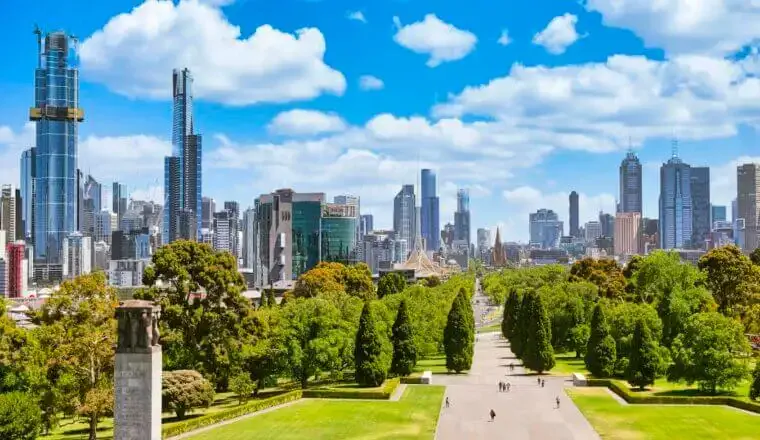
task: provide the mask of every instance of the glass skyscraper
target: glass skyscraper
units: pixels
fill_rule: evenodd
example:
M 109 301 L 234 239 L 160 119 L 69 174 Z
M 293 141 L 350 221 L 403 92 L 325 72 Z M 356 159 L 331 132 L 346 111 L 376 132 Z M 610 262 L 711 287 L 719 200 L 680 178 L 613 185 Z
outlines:
M 692 238 L 692 205 L 691 182 L 691 167 L 683 162 L 674 151 L 673 156 L 660 168 L 660 194 L 659 198 L 660 244 L 660 249 L 682 249 L 688 245 Z
M 469 192 L 467 189 L 459 189 L 457 192 L 457 210 L 454 215 L 455 236 L 454 237 L 455 240 L 463 240 L 467 242 L 468 246 L 471 242 L 470 233 L 470 214 L 469 203 L 470 205 Z
M 180 239 L 190 239 L 201 236 L 202 219 L 202 136 L 193 133 L 193 113 L 192 76 L 189 69 L 173 69 L 173 115 L 172 138 L 172 156 L 165 158 L 165 184 L 164 217 L 162 239 L 164 244 Z M 183 227 L 179 227 L 180 217 Z M 189 219 L 194 226 L 187 224 Z
M 711 225 L 710 180 L 710 169 L 707 167 L 692 167 L 690 171 L 691 184 L 690 189 L 692 200 L 692 234 L 689 248 L 700 249 L 705 247 L 706 240 L 710 239 Z
M 69 36 L 62 32 L 53 32 L 44 36 L 44 44 L 40 41 L 38 66 L 35 73 L 35 105 L 30 110 L 30 120 L 36 121 L 36 147 L 34 153 L 34 184 L 33 231 L 35 267 L 49 266 L 42 270 L 53 277 L 62 270 L 64 238 L 77 231 L 77 199 L 78 195 L 77 170 L 78 123 L 83 121 L 84 113 L 79 104 L 78 70 L 75 66 L 73 53 L 69 49 Z
M 416 199 L 414 191 L 414 185 L 406 184 L 402 188 L 397 194 L 394 199 L 393 224 L 393 228 L 396 240 L 405 240 L 408 245 L 412 248 L 416 234 L 416 226 L 415 211 Z M 401 258 L 405 261 L 406 255 Z
M 619 181 L 620 187 L 618 212 L 628 213 L 633 212 L 642 213 L 642 166 L 639 159 L 633 151 L 628 151 L 619 168 Z
M 421 174 L 421 217 L 420 224 L 422 237 L 425 241 L 427 250 L 437 251 L 440 246 L 439 201 L 436 192 L 436 175 L 431 169 L 422 169 Z
M 21 227 L 24 239 L 31 241 L 33 228 L 34 196 L 35 160 L 35 154 L 36 148 L 32 147 L 22 152 L 20 163 L 20 187 L 22 203 L 22 223 Z

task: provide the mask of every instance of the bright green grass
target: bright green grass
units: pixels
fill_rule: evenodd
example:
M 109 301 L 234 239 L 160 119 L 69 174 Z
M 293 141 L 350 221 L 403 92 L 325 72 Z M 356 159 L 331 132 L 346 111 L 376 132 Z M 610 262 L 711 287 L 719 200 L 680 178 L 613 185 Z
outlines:
M 622 405 L 612 398 L 604 388 L 576 388 L 567 391 L 573 400 L 603 439 L 680 440 L 706 439 L 717 440 L 721 439 L 742 440 L 757 439 L 760 432 L 760 416 L 748 414 L 732 408 L 722 406 Z
M 543 373 L 546 374 L 560 376 L 569 376 L 573 373 L 580 373 L 588 376 L 589 374 L 583 358 L 576 359 L 575 352 L 569 352 L 565 353 L 561 353 L 555 354 L 555 365 L 551 371 Z
M 484 327 L 481 327 L 477 329 L 478 333 L 497 332 L 501 332 L 501 324 L 498 322 L 496 322 Z
M 444 387 L 424 385 L 409 385 L 400 401 L 394 402 L 343 401 L 339 400 L 304 399 L 291 406 L 220 427 L 192 437 L 193 440 L 264 440 L 268 439 L 285 440 L 296 440 L 371 439 L 430 440 L 434 438 Z
M 711 395 L 700 390 L 696 384 L 688 385 L 684 382 L 677 383 L 669 382 L 666 379 L 662 378 L 656 380 L 654 385 L 649 387 L 643 391 L 636 391 L 646 395 L 665 396 L 683 396 L 687 397 L 694 396 Z M 736 388 L 729 390 L 719 390 L 717 394 L 737 397 L 743 400 L 749 400 L 748 394 L 751 380 L 743 380 Z
M 426 358 L 418 360 L 418 361 L 415 367 L 415 371 L 422 372 L 426 371 L 430 371 L 435 374 L 445 374 L 449 372 L 446 368 L 446 359 L 445 355 L 437 355 Z

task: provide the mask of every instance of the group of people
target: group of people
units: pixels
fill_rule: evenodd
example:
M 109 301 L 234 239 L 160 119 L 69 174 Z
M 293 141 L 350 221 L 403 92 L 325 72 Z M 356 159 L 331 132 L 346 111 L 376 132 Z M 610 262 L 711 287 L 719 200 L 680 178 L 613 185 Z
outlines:
M 509 392 L 511 388 L 511 384 L 508 382 L 501 382 L 500 380 L 499 385 L 499 392 Z

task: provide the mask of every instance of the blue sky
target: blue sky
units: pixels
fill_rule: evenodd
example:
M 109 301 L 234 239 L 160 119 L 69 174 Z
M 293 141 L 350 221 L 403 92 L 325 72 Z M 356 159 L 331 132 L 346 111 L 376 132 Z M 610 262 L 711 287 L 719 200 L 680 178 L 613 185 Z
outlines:
M 735 195 L 736 163 L 759 160 L 756 126 L 760 115 L 760 61 L 756 47 L 760 31 L 760 4 L 733 0 L 638 0 L 534 1 L 319 0 L 91 1 L 1 0 L 0 26 L 4 31 L 4 67 L 0 72 L 0 182 L 18 184 L 18 156 L 33 140 L 33 126 L 25 120 L 33 95 L 36 42 L 32 32 L 35 22 L 45 30 L 66 29 L 80 40 L 81 102 L 88 118 L 80 127 L 80 168 L 106 183 L 115 179 L 127 183 L 134 197 L 162 199 L 162 157 L 169 152 L 171 68 L 190 67 L 195 77 L 195 125 L 204 136 L 204 195 L 251 205 L 256 195 L 280 188 L 361 195 L 363 211 L 375 214 L 377 227 L 390 227 L 393 197 L 403 184 L 417 182 L 419 166 L 437 169 L 443 224 L 454 217 L 456 187 L 470 187 L 473 227 L 501 228 L 505 239 L 526 240 L 528 213 L 544 206 L 567 218 L 567 194 L 574 189 L 581 194 L 581 222 L 591 220 L 599 210 L 612 211 L 618 186 L 616 170 L 630 143 L 644 162 L 645 216 L 657 217 L 658 165 L 670 156 L 671 138 L 678 137 L 681 157 L 690 164 L 712 167 L 712 197 L 715 204 L 728 204 Z

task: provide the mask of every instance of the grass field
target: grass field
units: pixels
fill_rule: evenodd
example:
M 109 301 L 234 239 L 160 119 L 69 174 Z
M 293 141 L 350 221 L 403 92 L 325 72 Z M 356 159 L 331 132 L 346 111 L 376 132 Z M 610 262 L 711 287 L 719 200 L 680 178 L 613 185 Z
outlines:
M 257 416 L 211 430 L 192 437 L 193 440 L 264 440 L 269 439 L 284 440 L 373 439 L 433 440 L 445 387 L 423 385 L 421 386 L 409 385 L 401 399 L 397 402 L 342 401 L 338 400 L 304 399 L 289 407 Z
M 438 355 L 418 360 L 417 364 L 415 367 L 415 371 L 419 372 L 430 371 L 435 374 L 446 374 L 449 372 L 446 368 L 446 359 L 445 355 Z
M 496 322 L 484 327 L 481 327 L 477 329 L 478 333 L 497 332 L 501 332 L 501 326 L 500 322 Z
M 648 440 L 662 439 L 666 440 L 719 439 L 744 440 L 757 439 L 760 431 L 760 416 L 746 413 L 732 408 L 722 406 L 622 405 L 617 401 L 603 388 L 575 388 L 567 391 L 573 400 L 603 439 Z

